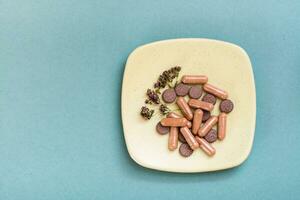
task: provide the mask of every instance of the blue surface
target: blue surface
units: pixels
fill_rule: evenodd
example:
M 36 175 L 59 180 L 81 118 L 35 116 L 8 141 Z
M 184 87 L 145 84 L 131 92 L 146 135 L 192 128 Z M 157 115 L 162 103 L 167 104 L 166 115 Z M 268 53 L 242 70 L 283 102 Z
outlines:
M 104 199 L 189 199 L 300 199 L 300 155 L 299 151 L 300 141 L 300 17 L 300 1 L 226 1 L 185 1 L 175 0 L 167 2 L 163 0 L 149 1 L 80 1 L 48 0 L 44 1 L 24 0 L 0 0 L 0 182 L 0 200 Z M 129 53 L 139 45 L 158 40 L 182 37 L 203 37 L 228 41 L 242 46 L 248 53 L 252 61 L 256 81 L 257 95 L 257 122 L 255 140 L 251 155 L 243 165 L 234 169 L 218 172 L 199 174 L 177 174 L 154 171 L 140 167 L 129 158 L 125 147 L 120 116 L 120 96 L 122 76 L 126 59 Z

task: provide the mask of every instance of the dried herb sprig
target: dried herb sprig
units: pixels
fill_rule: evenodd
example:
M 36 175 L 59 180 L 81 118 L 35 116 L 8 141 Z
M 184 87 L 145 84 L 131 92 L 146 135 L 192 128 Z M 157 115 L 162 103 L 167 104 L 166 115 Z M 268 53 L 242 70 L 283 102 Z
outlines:
M 154 112 L 154 110 L 152 109 L 150 109 L 145 106 L 144 106 L 141 108 L 141 112 L 140 113 L 142 117 L 149 120 L 149 118 L 150 120 L 152 116 Z
M 153 105 L 152 104 L 160 105 L 159 108 L 160 113 L 164 115 L 168 114 L 171 110 L 165 105 L 161 103 L 160 97 L 159 95 L 161 94 L 160 89 L 162 89 L 166 87 L 167 84 L 170 87 L 172 87 L 172 83 L 175 78 L 177 79 L 181 70 L 181 67 L 177 66 L 175 66 L 163 72 L 159 77 L 157 81 L 154 85 L 154 90 L 150 89 L 147 89 L 146 96 L 147 94 L 147 99 L 145 100 L 145 104 Z M 150 109 L 145 106 L 143 106 L 140 113 L 143 118 L 147 119 L 151 119 L 154 113 L 154 109 Z
M 159 104 L 160 103 L 160 99 L 158 95 L 154 90 L 149 89 L 148 88 L 146 93 L 148 97 L 148 98 L 145 103 L 150 103 L 151 105 L 151 101 L 152 102 L 156 104 Z
M 162 115 L 166 115 L 170 113 L 171 112 L 170 108 L 168 108 L 165 104 L 161 104 L 159 108 L 159 110 Z
M 154 85 L 154 88 L 161 89 L 161 88 L 165 88 L 166 85 L 172 83 L 173 79 L 178 77 L 180 70 L 181 72 L 181 67 L 179 66 L 175 66 L 170 69 L 163 72 L 159 77 L 157 81 Z

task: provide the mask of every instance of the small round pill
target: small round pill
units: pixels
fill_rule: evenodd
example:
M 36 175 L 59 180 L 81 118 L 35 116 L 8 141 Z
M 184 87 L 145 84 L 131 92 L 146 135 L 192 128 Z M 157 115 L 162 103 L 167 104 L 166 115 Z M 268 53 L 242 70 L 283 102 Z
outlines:
M 193 151 L 187 143 L 182 143 L 180 146 L 179 151 L 180 155 L 184 157 L 189 157 L 193 152 Z
M 195 99 L 199 99 L 201 97 L 202 93 L 202 89 L 200 87 L 196 86 L 192 86 L 189 90 L 189 97 Z
M 202 122 L 206 122 L 210 117 L 211 115 L 212 114 L 208 111 L 203 110 Z
M 211 129 L 206 135 L 204 138 L 207 142 L 212 143 L 216 141 L 217 139 L 217 131 L 215 129 Z
M 216 97 L 214 95 L 210 94 L 205 94 L 202 99 L 202 101 L 204 101 L 212 104 L 215 105 L 216 101 Z
M 233 102 L 231 100 L 227 99 L 225 100 L 224 100 L 220 103 L 220 107 L 219 107 L 221 112 L 229 113 L 233 110 L 234 106 Z
M 156 130 L 160 135 L 164 135 L 168 133 L 170 129 L 169 127 L 164 126 L 163 127 L 159 121 L 156 126 Z
M 170 88 L 171 89 L 166 89 L 162 94 L 162 98 L 165 103 L 172 103 L 174 102 L 176 98 L 176 94 L 174 89 Z
M 178 138 L 180 142 L 185 143 L 187 143 L 184 137 L 180 131 L 178 134 Z
M 189 90 L 190 87 L 188 85 L 181 83 L 180 83 L 175 87 L 175 91 L 178 96 L 186 96 L 188 94 Z

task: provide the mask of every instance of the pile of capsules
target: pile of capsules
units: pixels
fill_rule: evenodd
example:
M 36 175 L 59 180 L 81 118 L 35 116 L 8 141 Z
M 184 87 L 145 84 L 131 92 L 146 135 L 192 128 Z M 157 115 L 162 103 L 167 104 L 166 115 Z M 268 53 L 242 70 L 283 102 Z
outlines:
M 208 156 L 213 156 L 216 152 L 215 148 L 210 144 L 218 140 L 224 140 L 226 133 L 226 126 L 227 114 L 231 112 L 234 106 L 232 101 L 228 99 L 228 93 L 221 89 L 208 83 L 208 77 L 204 75 L 184 75 L 181 80 L 181 83 L 177 84 L 175 88 L 166 89 L 162 94 L 162 98 L 165 103 L 171 103 L 176 102 L 182 114 L 182 116 L 176 113 L 171 112 L 157 124 L 156 129 L 159 134 L 165 134 L 169 133 L 168 144 L 168 149 L 174 151 L 178 146 L 178 141 L 180 141 L 179 153 L 184 157 L 188 157 L 198 148 L 202 149 Z M 221 101 L 219 105 L 220 113 L 218 116 L 212 115 L 210 113 L 214 108 L 218 97 Z M 214 128 L 215 125 L 217 129 Z

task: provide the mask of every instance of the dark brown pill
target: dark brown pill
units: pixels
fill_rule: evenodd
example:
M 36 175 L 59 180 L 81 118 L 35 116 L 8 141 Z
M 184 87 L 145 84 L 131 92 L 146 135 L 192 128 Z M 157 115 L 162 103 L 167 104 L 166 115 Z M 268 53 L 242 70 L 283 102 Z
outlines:
M 214 105 L 215 105 L 216 101 L 216 97 L 214 95 L 210 94 L 205 94 L 202 99 L 202 101 L 210 103 Z
M 203 110 L 202 122 L 204 122 L 208 120 L 210 118 L 211 114 L 209 111 L 207 111 Z
M 175 91 L 178 96 L 186 96 L 188 94 L 190 86 L 189 88 L 189 86 L 182 83 L 180 83 L 175 87 Z
M 162 98 L 165 103 L 170 103 L 174 102 L 176 98 L 176 94 L 174 89 L 170 88 L 172 89 L 166 89 L 162 94 Z
M 220 103 L 220 107 L 219 107 L 221 112 L 229 113 L 233 110 L 234 106 L 233 102 L 231 100 L 227 99 L 225 100 L 224 100 Z
M 217 139 L 217 131 L 215 129 L 211 129 L 206 135 L 204 138 L 207 142 L 212 143 L 216 141 Z
M 178 138 L 180 142 L 185 143 L 186 143 L 186 141 L 184 137 L 180 131 L 178 134 Z
M 200 98 L 202 94 L 202 90 L 201 88 L 196 86 L 192 86 L 189 90 L 189 94 L 190 98 L 197 99 L 199 99 Z
M 193 151 L 187 143 L 182 143 L 180 146 L 179 151 L 180 155 L 182 155 L 184 157 L 189 157 L 193 152 Z
M 170 129 L 169 127 L 164 126 L 163 127 L 159 121 L 156 126 L 156 130 L 159 134 L 164 135 L 168 133 Z

